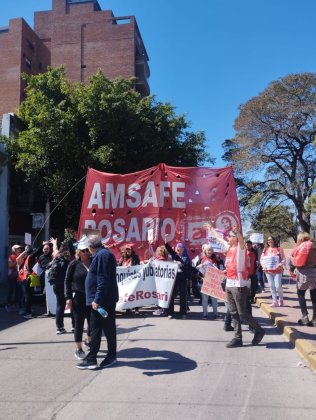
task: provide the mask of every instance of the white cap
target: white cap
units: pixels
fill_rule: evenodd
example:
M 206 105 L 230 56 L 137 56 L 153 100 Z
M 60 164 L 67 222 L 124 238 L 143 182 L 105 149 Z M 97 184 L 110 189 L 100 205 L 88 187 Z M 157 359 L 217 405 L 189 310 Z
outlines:
M 88 249 L 89 247 L 88 241 L 88 237 L 85 235 L 84 234 L 78 242 L 77 249 L 80 250 Z
M 20 245 L 16 244 L 12 246 L 12 252 L 15 252 L 16 249 L 20 249 L 23 247 Z

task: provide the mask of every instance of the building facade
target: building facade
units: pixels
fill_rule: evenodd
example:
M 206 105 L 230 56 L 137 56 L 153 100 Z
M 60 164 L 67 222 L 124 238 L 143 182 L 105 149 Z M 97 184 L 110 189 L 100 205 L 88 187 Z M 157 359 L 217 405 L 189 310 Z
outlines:
M 0 28 L 0 115 L 9 112 L 15 112 L 24 96 L 25 85 L 21 77 L 22 73 L 35 74 L 45 71 L 50 64 L 53 68 L 64 64 L 67 78 L 72 81 L 86 82 L 89 76 L 96 73 L 99 68 L 109 80 L 118 77 L 135 78 L 135 89 L 146 97 L 150 92 L 148 82 L 149 75 L 148 56 L 134 16 L 114 17 L 112 11 L 102 11 L 97 0 L 52 0 L 52 10 L 36 12 L 34 16 L 34 30 L 22 19 L 10 19 L 8 27 Z
M 52 10 L 35 12 L 33 30 L 23 18 L 11 19 L 7 27 L 0 28 L 0 134 L 9 137 L 17 131 L 19 122 L 14 114 L 25 96 L 25 83 L 22 77 L 23 72 L 30 75 L 45 72 L 49 66 L 55 67 L 64 65 L 67 79 L 76 82 L 84 82 L 99 69 L 110 79 L 118 77 L 135 78 L 135 88 L 143 97 L 150 94 L 148 82 L 149 75 L 148 56 L 134 16 L 115 17 L 111 11 L 102 11 L 97 0 L 52 0 Z M 25 189 L 22 180 L 10 178 L 5 147 L 0 142 L 0 282 L 6 281 L 7 265 L 7 257 L 11 242 L 23 241 L 24 232 L 37 233 L 33 230 L 31 211 L 38 211 L 36 200 L 37 196 L 32 189 Z

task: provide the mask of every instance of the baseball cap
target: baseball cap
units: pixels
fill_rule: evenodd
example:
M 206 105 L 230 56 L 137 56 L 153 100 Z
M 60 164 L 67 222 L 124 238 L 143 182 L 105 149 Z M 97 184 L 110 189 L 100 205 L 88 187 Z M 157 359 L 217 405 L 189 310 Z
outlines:
M 12 246 L 12 252 L 15 252 L 16 249 L 20 249 L 23 247 L 20 245 L 16 244 Z
M 79 240 L 77 245 L 77 249 L 80 250 L 88 249 L 89 247 L 88 241 L 88 237 L 85 235 L 83 235 L 80 240 Z

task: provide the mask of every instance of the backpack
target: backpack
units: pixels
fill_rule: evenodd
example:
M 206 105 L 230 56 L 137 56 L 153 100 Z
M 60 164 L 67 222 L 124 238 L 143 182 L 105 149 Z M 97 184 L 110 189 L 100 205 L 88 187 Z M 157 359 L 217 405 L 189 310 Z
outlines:
M 65 277 L 68 265 L 69 265 L 69 260 L 62 256 L 58 256 L 50 263 L 48 267 L 49 269 L 47 276 L 48 276 L 48 280 L 51 285 L 60 285 L 64 284 Z

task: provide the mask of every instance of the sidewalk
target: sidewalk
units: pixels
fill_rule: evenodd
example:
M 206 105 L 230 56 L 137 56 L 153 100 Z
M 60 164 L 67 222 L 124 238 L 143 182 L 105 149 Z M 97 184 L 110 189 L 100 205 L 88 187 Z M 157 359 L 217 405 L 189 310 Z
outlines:
M 256 304 L 274 323 L 287 340 L 292 343 L 295 348 L 304 359 L 309 363 L 311 368 L 316 372 L 316 328 L 307 326 L 302 326 L 298 325 L 298 321 L 301 317 L 301 312 L 299 306 L 296 290 L 296 284 L 283 284 L 284 298 L 284 307 L 270 307 L 271 301 L 271 296 L 267 286 L 265 292 L 257 295 L 256 300 Z M 312 320 L 312 308 L 309 293 L 307 290 L 306 294 L 309 317 Z

